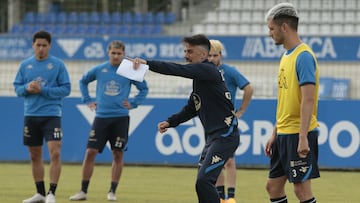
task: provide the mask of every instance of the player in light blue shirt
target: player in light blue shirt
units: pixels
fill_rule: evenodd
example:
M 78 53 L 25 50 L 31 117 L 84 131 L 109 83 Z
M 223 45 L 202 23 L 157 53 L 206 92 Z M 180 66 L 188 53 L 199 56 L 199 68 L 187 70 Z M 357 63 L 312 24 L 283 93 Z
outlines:
M 62 102 L 63 98 L 69 95 L 71 90 L 71 86 L 69 76 L 63 61 L 49 54 L 51 46 L 51 34 L 45 31 L 39 31 L 34 34 L 32 45 L 34 51 L 34 55 L 22 61 L 14 81 L 14 85 L 17 96 L 24 98 L 24 133 L 23 137 L 24 145 L 28 146 L 37 193 L 30 198 L 23 201 L 23 203 L 42 202 L 51 203 L 55 203 L 55 192 L 60 175 L 61 167 L 61 161 L 60 157 L 61 149 L 62 132 L 61 128 Z M 45 194 L 44 177 L 44 166 L 42 158 L 42 147 L 44 138 L 47 143 L 48 150 L 50 155 L 50 186 L 47 195 Z
M 242 101 L 240 107 L 234 112 L 239 120 L 246 110 L 250 102 L 253 93 L 253 89 L 250 84 L 250 83 L 236 68 L 231 66 L 227 64 L 222 63 L 222 53 L 224 49 L 223 44 L 218 40 L 210 40 L 211 45 L 211 49 L 208 58 L 208 60 L 214 63 L 222 73 L 225 80 L 226 85 L 230 93 L 232 102 L 236 109 L 236 93 L 238 88 L 244 91 Z M 216 186 L 221 199 L 221 203 L 225 202 L 228 203 L 236 203 L 235 198 L 236 174 L 236 165 L 234 157 L 228 159 L 225 165 L 226 173 L 226 179 L 224 173 L 224 169 L 220 174 L 217 180 Z M 226 197 L 225 192 L 225 178 L 227 183 L 227 200 L 225 201 Z
M 97 154 L 102 152 L 108 140 L 113 153 L 113 158 L 111 180 L 110 189 L 107 198 L 110 202 L 116 200 L 115 192 L 120 179 L 123 167 L 123 152 L 126 146 L 128 140 L 129 118 L 129 110 L 135 108 L 143 102 L 148 93 L 148 87 L 145 80 L 141 82 L 128 79 L 116 73 L 117 69 L 121 62 L 125 54 L 125 45 L 120 41 L 112 41 L 108 48 L 109 61 L 103 63 L 96 66 L 83 75 L 80 81 L 80 88 L 82 95 L 82 101 L 88 105 L 90 109 L 94 110 L 96 114 L 88 140 L 86 153 L 82 168 L 82 178 L 81 191 L 70 197 L 70 200 L 74 201 L 85 200 L 87 197 L 87 191 L 94 167 L 95 158 Z M 88 84 L 96 80 L 96 98 L 93 98 L 89 95 Z M 129 96 L 132 85 L 136 86 L 138 93 L 130 100 Z

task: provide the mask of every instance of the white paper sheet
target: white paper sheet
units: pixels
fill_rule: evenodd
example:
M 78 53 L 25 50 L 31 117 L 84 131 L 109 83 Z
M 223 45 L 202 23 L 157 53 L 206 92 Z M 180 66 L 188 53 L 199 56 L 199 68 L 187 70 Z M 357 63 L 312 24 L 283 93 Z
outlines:
M 149 68 L 149 66 L 145 64 L 140 64 L 139 68 L 136 71 L 133 66 L 134 66 L 132 61 L 125 58 L 124 58 L 118 68 L 116 72 L 116 73 L 129 79 L 141 82 L 143 81 L 146 73 Z

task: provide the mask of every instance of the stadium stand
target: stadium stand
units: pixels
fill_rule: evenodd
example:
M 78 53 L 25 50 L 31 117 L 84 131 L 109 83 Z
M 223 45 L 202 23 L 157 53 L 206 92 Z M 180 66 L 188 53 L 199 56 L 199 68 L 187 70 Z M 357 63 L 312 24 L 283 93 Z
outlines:
M 109 13 L 102 13 L 101 18 L 103 23 L 107 24 L 108 23 L 120 24 L 122 21 L 122 14 L 119 12 L 114 12 L 110 14 L 110 17 L 109 21 L 108 18 L 107 14 Z
M 360 14 L 359 10 L 360 6 L 360 2 L 355 0 L 318 0 L 314 1 L 308 0 L 287 0 L 299 8 L 299 12 L 301 24 L 299 28 L 300 30 L 300 34 L 305 35 L 309 34 L 314 35 L 360 35 Z M 279 1 L 273 0 L 255 0 L 251 1 L 245 0 L 220 0 L 218 6 L 215 10 L 209 11 L 205 14 L 205 19 L 193 25 L 192 28 L 193 33 L 199 33 L 205 30 L 216 35 L 245 35 L 249 34 L 254 35 L 259 35 L 263 33 L 258 30 L 262 30 L 266 29 L 266 23 L 264 18 L 266 10 Z M 218 26 L 218 24 L 226 24 L 226 26 Z M 238 26 L 242 27 L 238 31 Z M 244 31 L 243 29 L 248 29 L 248 31 Z
M 78 14 L 75 12 L 71 12 L 68 14 L 67 21 L 65 23 L 75 24 L 78 23 Z
M 133 32 L 121 32 L 124 33 L 136 33 L 140 35 L 159 34 L 159 29 L 149 29 L 156 31 L 153 33 L 138 27 L 150 27 L 145 25 L 152 25 L 152 27 L 171 25 L 176 22 L 176 15 L 172 12 L 165 12 L 161 11 L 157 12 L 98 12 L 94 11 L 88 12 L 65 12 L 61 11 L 45 13 L 27 12 L 24 16 L 20 24 L 15 24 L 10 30 L 10 34 L 21 34 L 22 30 L 29 31 L 33 30 L 32 26 L 36 24 L 40 24 L 51 30 L 57 30 L 56 34 L 78 34 L 68 32 L 75 29 L 68 28 L 62 29 L 55 29 L 57 24 L 73 24 L 77 25 L 84 24 L 91 24 L 134 25 Z M 261 35 L 266 28 L 266 24 L 263 18 L 268 8 L 275 4 L 278 0 L 220 0 L 216 8 L 205 13 L 204 19 L 199 22 L 193 22 L 190 30 L 194 33 L 198 33 L 207 32 L 214 35 Z M 301 24 L 299 28 L 300 34 L 305 35 L 360 35 L 360 2 L 353 0 L 319 0 L 315 1 L 305 0 L 300 1 L 296 0 L 287 0 L 299 8 L 300 18 Z M 66 32 L 61 33 L 62 30 Z
M 72 12 L 51 12 L 47 13 L 33 12 L 27 12 L 20 23 L 13 25 L 9 32 L 11 34 L 32 34 L 35 30 L 44 29 L 49 31 L 56 35 L 85 35 L 83 34 L 92 35 L 100 34 L 117 35 L 158 35 L 163 33 L 162 25 L 170 25 L 176 22 L 176 14 L 169 12 L 147 12 L 143 13 L 139 12 L 115 12 L 111 13 L 107 12 L 98 12 L 94 11 L 90 12 Z M 121 27 L 119 29 L 114 27 Z
M 56 15 L 56 21 L 57 19 L 56 23 L 60 24 L 64 24 L 67 23 L 67 14 L 64 12 L 60 12 L 54 15 Z

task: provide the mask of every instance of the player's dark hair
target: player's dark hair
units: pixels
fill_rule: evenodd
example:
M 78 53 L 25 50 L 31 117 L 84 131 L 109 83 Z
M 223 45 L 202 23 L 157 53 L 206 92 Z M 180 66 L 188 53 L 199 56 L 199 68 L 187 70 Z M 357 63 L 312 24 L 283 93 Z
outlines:
M 284 23 L 288 24 L 290 28 L 296 31 L 297 31 L 298 27 L 299 18 L 297 17 L 285 15 L 276 15 L 273 17 L 273 21 L 278 25 L 280 25 Z
M 211 45 L 209 40 L 205 35 L 201 34 L 197 34 L 197 35 L 190 36 L 188 37 L 184 37 L 182 41 L 191 45 L 200 46 L 204 48 L 209 52 L 210 50 Z
M 125 45 L 122 41 L 116 40 L 112 41 L 108 46 L 108 51 L 112 48 L 123 49 L 121 50 L 125 51 Z
M 46 39 L 49 43 L 50 45 L 51 43 L 51 34 L 49 32 L 42 30 L 41 30 L 37 32 L 33 35 L 33 44 L 36 40 L 37 39 Z

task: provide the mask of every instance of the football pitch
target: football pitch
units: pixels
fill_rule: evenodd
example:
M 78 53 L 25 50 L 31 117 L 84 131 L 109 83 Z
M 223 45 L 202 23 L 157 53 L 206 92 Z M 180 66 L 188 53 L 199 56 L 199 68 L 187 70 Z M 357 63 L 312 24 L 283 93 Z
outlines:
M 176 167 L 142 166 L 125 166 L 120 183 L 117 190 L 117 202 L 126 203 L 193 203 L 197 202 L 194 184 L 196 176 L 196 168 Z M 321 178 L 313 180 L 313 190 L 319 203 L 356 203 L 360 202 L 359 184 L 360 182 L 360 172 L 340 171 L 321 171 Z M 0 163 L 0 202 L 13 203 L 18 203 L 31 196 L 35 193 L 35 188 L 31 173 L 30 163 Z M 269 202 L 265 188 L 265 182 L 267 178 L 267 170 L 263 169 L 238 169 L 237 174 L 236 199 L 238 203 L 264 203 Z M 57 203 L 71 202 L 68 198 L 80 190 L 81 180 L 81 165 L 77 164 L 63 164 L 62 172 L 59 184 L 56 193 Z M 94 174 L 91 180 L 88 192 L 88 203 L 108 202 L 106 196 L 110 186 L 110 174 L 111 168 L 110 164 L 100 164 L 95 166 Z M 292 185 L 287 184 L 286 190 L 289 202 L 298 202 L 295 197 L 292 190 Z M 45 182 L 48 190 L 48 165 L 46 165 Z

